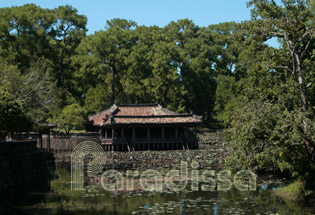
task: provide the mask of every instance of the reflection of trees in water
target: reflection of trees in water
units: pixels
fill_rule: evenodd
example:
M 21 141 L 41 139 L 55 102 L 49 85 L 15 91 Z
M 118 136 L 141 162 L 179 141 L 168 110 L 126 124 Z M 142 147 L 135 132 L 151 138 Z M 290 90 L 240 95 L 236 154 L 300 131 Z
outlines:
M 218 214 L 244 212 L 247 214 L 262 214 L 266 212 L 284 214 L 304 214 L 303 209 L 295 204 L 289 204 L 281 201 L 272 195 L 272 190 L 273 184 L 267 186 L 259 184 L 257 191 L 247 192 L 238 191 L 233 185 L 231 190 L 227 191 L 219 191 L 207 192 L 199 191 L 193 192 L 188 190 L 176 193 L 166 190 L 160 193 L 144 192 L 140 191 L 134 192 L 108 192 L 92 183 L 86 183 L 84 191 L 71 191 L 70 180 L 70 171 L 65 168 L 58 168 L 54 173 L 55 177 L 51 182 L 51 192 L 48 192 L 42 199 L 38 199 L 38 203 L 30 207 L 39 215 L 47 213 L 47 208 L 52 208 L 52 213 L 58 213 L 60 209 L 74 213 L 79 212 L 83 215 L 93 214 L 99 212 L 103 214 L 122 214 L 126 213 L 130 214 L 133 210 L 139 214 L 151 214 L 163 209 L 166 213 L 169 208 L 173 208 L 173 214 L 194 214 L 198 215 L 211 213 Z

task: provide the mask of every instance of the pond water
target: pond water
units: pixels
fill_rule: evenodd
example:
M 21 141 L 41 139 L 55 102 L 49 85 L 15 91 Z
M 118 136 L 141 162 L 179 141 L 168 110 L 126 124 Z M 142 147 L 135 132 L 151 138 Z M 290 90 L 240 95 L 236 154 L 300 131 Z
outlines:
M 14 209 L 2 210 L 3 213 L 11 214 L 58 215 L 74 214 L 78 215 L 135 214 L 190 214 L 195 215 L 211 214 L 215 215 L 228 214 L 288 214 L 292 215 L 309 214 L 315 214 L 313 209 L 304 206 L 286 202 L 276 197 L 272 194 L 272 190 L 277 186 L 281 186 L 281 181 L 266 179 L 265 180 L 259 179 L 257 183 L 257 187 L 256 191 L 239 191 L 234 186 L 228 191 L 213 191 L 209 192 L 203 191 L 192 191 L 188 189 L 178 192 L 172 192 L 168 190 L 157 192 L 145 192 L 139 191 L 118 193 L 106 191 L 99 185 L 94 183 L 86 184 L 83 191 L 72 191 L 70 182 L 71 178 L 70 171 L 65 168 L 59 167 L 54 173 L 57 177 L 50 182 L 50 191 L 46 192 L 31 193 L 21 198 Z

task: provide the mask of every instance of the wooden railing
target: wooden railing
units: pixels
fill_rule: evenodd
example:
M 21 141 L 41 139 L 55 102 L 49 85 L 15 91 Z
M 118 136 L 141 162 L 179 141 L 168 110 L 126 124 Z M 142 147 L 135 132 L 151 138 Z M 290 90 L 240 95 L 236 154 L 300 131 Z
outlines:
M 104 145 L 119 144 L 128 144 L 147 143 L 168 143 L 187 142 L 197 142 L 198 140 L 197 138 L 193 137 L 189 137 L 185 138 L 152 138 L 148 139 L 146 138 L 128 139 L 114 139 L 116 140 L 102 138 L 100 142 Z
M 110 145 L 114 142 L 113 141 L 112 139 L 108 139 L 102 138 L 101 140 L 101 144 L 104 145 Z

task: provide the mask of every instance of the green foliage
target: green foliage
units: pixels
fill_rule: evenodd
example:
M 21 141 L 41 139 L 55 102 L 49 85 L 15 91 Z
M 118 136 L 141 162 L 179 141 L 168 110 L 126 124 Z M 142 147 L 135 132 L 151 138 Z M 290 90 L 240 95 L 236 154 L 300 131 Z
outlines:
M 39 63 L 29 68 L 31 69 L 23 74 L 17 67 L 12 65 L 0 64 L 1 69 L 0 73 L 2 80 L 0 80 L 0 86 L 4 87 L 13 97 L 23 105 L 23 109 L 34 123 L 47 119 L 49 116 L 49 112 L 53 110 L 57 107 L 58 101 L 57 94 L 57 90 L 54 83 L 49 78 L 49 66 L 45 65 L 45 63 Z
M 27 131 L 31 129 L 31 122 L 24 112 L 22 108 L 22 106 L 20 102 L 14 100 L 10 94 L 5 90 L 2 88 L 0 88 L 0 132 L 1 136 L 5 136 L 8 132 L 14 133 L 13 132 Z
M 226 126 L 230 126 L 228 134 L 233 147 L 232 152 L 227 163 L 237 168 L 256 168 L 265 169 L 272 168 L 290 172 L 293 177 L 302 177 L 307 183 L 308 188 L 314 186 L 312 179 L 314 175 L 314 153 L 312 149 L 314 142 L 314 127 L 315 111 L 313 105 L 314 93 L 312 83 L 314 76 L 311 67 L 314 67 L 313 54 L 309 52 L 314 30 L 313 26 L 310 22 L 313 18 L 305 1 L 282 1 L 282 6 L 278 6 L 272 1 L 250 1 L 250 5 L 254 5 L 252 22 L 244 23 L 241 27 L 248 30 L 250 36 L 243 41 L 248 44 L 239 55 L 237 65 L 242 72 L 242 77 L 233 88 L 234 83 L 231 79 L 220 82 L 217 88 L 217 99 L 223 102 L 216 105 L 224 106 L 224 111 L 218 107 L 218 119 L 223 120 Z M 283 39 L 285 43 L 280 49 L 274 49 L 267 46 L 263 43 L 274 35 Z M 231 96 L 231 88 L 238 90 L 234 98 L 221 96 L 226 93 Z M 296 22 L 294 21 L 297 17 L 302 17 Z M 287 23 L 283 18 L 289 19 Z M 225 86 L 230 82 L 229 87 Z
M 164 30 L 169 39 L 171 44 L 176 45 L 176 49 L 175 50 L 177 54 L 172 59 L 172 67 L 174 65 L 179 75 L 179 79 L 182 86 L 184 94 L 182 95 L 183 101 L 183 106 L 186 112 L 193 112 L 196 114 L 203 115 L 205 120 L 210 120 L 213 106 L 213 98 L 215 85 L 211 68 L 212 62 L 212 58 L 209 45 L 204 37 L 207 32 L 197 26 L 191 20 L 183 19 L 176 22 L 172 22 L 166 26 Z
M 111 103 L 106 97 L 105 105 L 112 103 L 152 103 L 159 102 L 164 106 L 180 112 L 191 112 L 203 116 L 206 121 L 212 120 L 215 97 L 216 77 L 218 73 L 229 74 L 235 70 L 235 64 L 239 51 L 237 43 L 231 42 L 230 37 L 236 23 L 224 23 L 206 28 L 202 28 L 194 24 L 191 20 L 185 19 L 172 22 L 164 28 L 139 26 L 134 21 L 122 19 L 107 20 L 105 29 L 94 34 L 86 36 L 86 17 L 78 14 L 76 9 L 68 5 L 59 7 L 52 10 L 43 9 L 33 4 L 28 4 L 20 7 L 4 8 L 0 10 L 1 25 L 0 30 L 2 38 L 0 45 L 0 58 L 10 67 L 14 67 L 16 71 L 9 75 L 11 80 L 17 79 L 16 83 L 23 83 L 22 79 L 32 76 L 35 70 L 41 79 L 45 79 L 44 85 L 50 87 L 50 95 L 56 95 L 49 105 L 37 105 L 40 103 L 22 102 L 26 110 L 32 117 L 35 122 L 49 118 L 65 106 L 73 103 L 86 104 L 93 104 L 88 100 L 92 97 L 90 88 L 102 88 L 104 95 L 112 95 Z M 3 85 L 13 94 L 18 94 L 20 87 L 16 86 Z M 97 112 L 101 104 L 89 106 L 84 105 L 88 112 Z M 48 96 L 38 96 L 39 90 L 29 101 L 39 98 L 49 97 L 49 93 L 43 93 Z M 31 85 L 26 88 L 32 89 Z
M 110 106 L 110 98 L 109 93 L 106 93 L 106 89 L 103 85 L 99 84 L 94 88 L 90 88 L 87 92 L 85 96 L 86 97 L 85 100 L 84 108 L 86 112 L 90 115 L 94 114 L 106 109 L 106 108 Z
M 277 188 L 274 192 L 276 196 L 277 196 L 286 200 L 295 201 L 303 201 L 305 198 L 305 185 L 302 180 L 298 180 L 286 186 Z
M 0 50 L 1 56 L 4 62 L 17 65 L 19 69 L 23 72 L 29 68 L 32 62 L 36 61 L 43 56 L 50 56 L 51 52 L 49 42 L 53 35 L 54 29 L 51 27 L 55 20 L 53 14 L 47 9 L 43 9 L 33 4 L 27 4 L 21 7 L 1 8 L 0 11 L 0 33 L 1 37 Z
M 77 10 L 68 5 L 59 7 L 53 10 L 44 9 L 32 4 L 27 4 L 23 6 L 0 9 L 0 30 L 1 40 L 0 45 L 1 73 L 1 81 L 0 85 L 9 91 L 13 96 L 22 103 L 24 109 L 31 118 L 33 122 L 45 121 L 58 109 L 81 98 L 79 83 L 74 74 L 75 69 L 71 64 L 71 59 L 77 46 L 85 35 L 86 16 L 77 15 Z
M 105 82 L 107 86 L 111 86 L 112 104 L 119 98 L 121 103 L 125 100 L 124 95 L 119 93 L 123 91 L 120 81 L 119 81 L 124 74 L 127 68 L 125 61 L 128 57 L 130 53 L 132 47 L 134 43 L 134 39 L 133 32 L 129 28 L 125 29 L 117 25 L 112 24 L 112 27 L 108 28 L 108 30 L 96 32 L 95 35 L 92 35 L 85 38 L 80 45 L 77 50 L 78 54 L 74 59 L 75 63 L 80 67 L 80 72 L 84 75 L 86 73 L 91 74 L 99 80 L 101 80 Z M 117 95 L 117 98 L 114 96 Z
M 150 64 L 152 66 L 152 70 L 153 76 L 150 80 L 149 86 L 147 86 L 148 89 L 155 101 L 165 106 L 174 110 L 182 110 L 183 102 L 181 99 L 185 93 L 185 89 L 181 85 L 178 72 L 177 71 L 176 65 L 173 64 L 172 61 L 177 54 L 175 45 L 165 42 L 156 42 L 153 47 L 155 49 L 155 53 L 153 54 L 153 58 Z
M 97 32 L 93 35 L 86 37 L 77 49 L 78 55 L 73 58 L 76 64 L 80 69 L 79 74 L 83 77 L 93 77 L 94 85 L 102 84 L 112 90 L 111 94 L 115 99 L 115 103 L 151 103 L 158 102 L 167 107 L 180 112 L 193 112 L 204 116 L 207 120 L 211 119 L 213 108 L 215 87 L 216 85 L 214 80 L 215 74 L 211 68 L 213 63 L 210 59 L 216 58 L 211 55 L 210 43 L 204 43 L 207 39 L 207 32 L 197 26 L 191 20 L 178 20 L 178 22 L 171 22 L 168 26 L 163 29 L 156 27 L 137 26 L 134 22 L 121 19 L 115 19 L 107 22 L 107 30 Z
M 127 21 L 129 20 L 123 19 L 115 18 L 111 20 L 108 20 L 106 21 L 107 25 L 106 27 L 107 29 L 117 27 L 123 29 L 121 30 L 130 29 L 137 26 L 136 22 L 135 22 L 131 20 Z
M 234 76 L 227 76 L 221 75 L 217 77 L 216 82 L 217 80 L 216 97 L 214 111 L 216 111 L 217 117 L 217 119 L 221 121 L 227 126 L 229 125 L 229 115 L 230 111 L 228 109 L 230 108 L 232 101 L 238 94 L 238 88 L 237 83 Z
M 228 160 L 229 164 L 237 168 L 254 168 L 257 166 L 261 169 L 279 168 L 282 171 L 288 170 L 293 176 L 308 174 L 305 172 L 311 169 L 311 165 L 305 155 L 305 149 L 302 143 L 303 141 L 303 131 L 301 118 L 296 118 L 297 113 L 293 111 L 288 111 L 285 106 L 279 104 L 275 104 L 268 101 L 252 101 L 241 108 L 234 112 L 234 116 L 232 117 L 231 128 L 229 131 L 229 135 L 232 141 L 233 150 Z M 314 139 L 314 134 L 309 134 L 311 139 Z
M 55 36 L 53 40 L 50 41 L 50 44 L 53 49 L 54 53 L 53 59 L 55 68 L 53 75 L 57 82 L 57 86 L 61 86 L 69 91 L 74 94 L 76 93 L 77 89 L 73 88 L 73 85 L 75 85 L 75 78 L 73 81 L 73 75 L 75 71 L 71 64 L 71 58 L 74 54 L 75 50 L 81 41 L 85 37 L 86 29 L 86 25 L 87 19 L 85 16 L 77 14 L 77 10 L 71 6 L 67 5 L 65 6 L 60 6 L 53 10 L 53 14 L 56 20 L 57 21 L 53 24 Z
M 78 127 L 79 126 L 83 126 L 85 122 L 85 116 L 86 114 L 83 108 L 77 104 L 72 104 L 64 107 L 62 111 L 57 117 L 52 120 L 57 123 L 57 126 L 59 130 L 64 131 L 68 134 L 73 129 Z

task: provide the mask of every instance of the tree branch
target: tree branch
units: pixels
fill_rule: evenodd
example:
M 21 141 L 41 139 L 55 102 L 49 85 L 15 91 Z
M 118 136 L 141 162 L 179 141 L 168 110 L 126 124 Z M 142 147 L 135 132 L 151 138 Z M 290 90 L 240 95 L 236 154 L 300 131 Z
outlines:
M 313 81 L 309 83 L 306 85 L 306 88 L 309 88 L 315 81 Z
M 274 68 L 285 69 L 291 72 L 292 74 L 293 72 L 290 68 L 283 66 L 274 66 Z
M 308 48 L 313 38 L 312 39 L 312 35 L 308 42 L 305 48 L 302 52 L 300 57 L 302 61 L 303 56 Z

